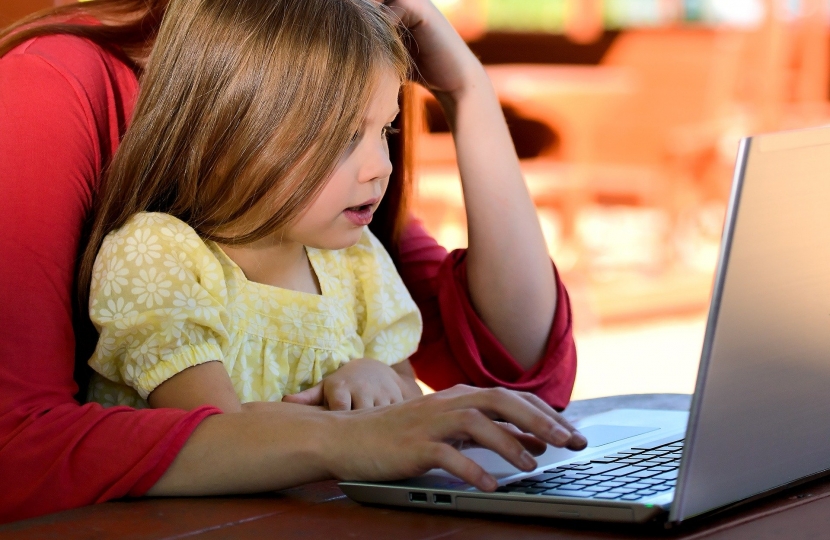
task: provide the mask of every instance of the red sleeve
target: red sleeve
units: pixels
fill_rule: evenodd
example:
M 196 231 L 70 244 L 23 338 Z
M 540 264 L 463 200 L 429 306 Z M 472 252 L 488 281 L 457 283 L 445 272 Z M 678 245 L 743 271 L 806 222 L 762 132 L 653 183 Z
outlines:
M 77 389 L 73 376 L 75 344 L 72 313 L 73 281 L 82 228 L 90 208 L 92 191 L 103 163 L 115 148 L 125 115 L 115 106 L 123 100 L 118 83 L 125 67 L 107 61 L 107 54 L 80 38 L 54 36 L 27 43 L 0 59 L 0 260 L 0 480 L 0 523 L 129 495 L 140 496 L 159 479 L 202 418 L 219 411 L 207 407 L 195 411 L 103 409 L 97 404 L 80 405 L 72 399 Z
M 569 401 L 576 375 L 576 352 L 573 338 L 569 297 L 554 267 L 557 282 L 558 302 L 544 357 L 531 369 L 526 371 L 517 363 L 480 319 L 470 301 L 467 283 L 465 250 L 456 250 L 449 254 L 429 235 L 418 221 L 411 220 L 401 239 L 399 264 L 402 277 L 421 311 L 424 322 L 424 332 L 419 349 L 410 359 L 418 377 L 432 388 L 443 389 L 456 384 L 467 384 L 483 387 L 502 386 L 511 389 L 534 393 L 556 408 L 563 409 Z

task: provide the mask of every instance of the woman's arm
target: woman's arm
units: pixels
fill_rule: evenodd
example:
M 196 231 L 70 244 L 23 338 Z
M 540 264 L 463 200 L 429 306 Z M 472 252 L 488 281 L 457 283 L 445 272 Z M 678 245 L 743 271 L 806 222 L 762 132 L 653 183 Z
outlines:
M 134 73 L 80 37 L 53 36 L 37 39 L 0 58 L 0 197 L 3 207 L 0 216 L 0 372 L 0 479 L 0 523 L 142 493 L 158 480 L 200 420 L 218 411 L 205 408 L 190 412 L 174 410 L 137 411 L 121 407 L 106 409 L 97 404 L 79 405 L 72 397 L 79 390 L 73 376 L 76 347 L 73 325 L 74 273 L 83 227 L 102 164 L 118 142 L 119 119 L 130 116 L 121 101 L 136 84 Z
M 415 60 L 426 85 L 441 103 L 454 135 L 468 220 L 469 242 L 466 265 L 470 297 L 477 312 L 506 349 L 523 368 L 530 369 L 544 354 L 557 304 L 557 285 L 535 209 L 521 174 L 517 157 L 493 87 L 482 66 L 448 22 L 428 0 L 393 0 L 388 3 L 400 16 L 417 41 Z
M 399 253 L 400 274 L 422 313 L 424 331 L 417 352 L 409 358 L 418 378 L 437 391 L 460 383 L 481 387 L 500 387 L 532 393 L 558 409 L 563 409 L 569 401 L 575 379 L 576 357 L 568 293 L 561 281 L 557 279 L 557 305 L 543 358 L 529 371 L 519 365 L 479 316 L 471 302 L 466 275 L 466 250 L 457 250 L 449 254 L 427 232 L 417 220 L 411 219 L 407 225 L 401 238 Z
M 521 470 L 532 470 L 536 464 L 530 453 L 544 451 L 544 442 L 577 450 L 587 445 L 585 439 L 554 411 L 535 396 L 498 389 L 483 390 L 460 387 L 390 406 L 343 412 L 327 412 L 301 405 L 280 403 L 267 412 L 216 415 L 202 421 L 162 478 L 148 491 L 148 495 L 210 495 L 274 490 L 323 479 L 382 481 L 416 476 L 436 467 L 442 468 L 482 490 L 491 491 L 496 488 L 496 480 L 455 448 L 454 443 L 468 441 L 492 449 Z M 519 428 L 524 434 L 502 427 L 490 418 L 500 418 Z

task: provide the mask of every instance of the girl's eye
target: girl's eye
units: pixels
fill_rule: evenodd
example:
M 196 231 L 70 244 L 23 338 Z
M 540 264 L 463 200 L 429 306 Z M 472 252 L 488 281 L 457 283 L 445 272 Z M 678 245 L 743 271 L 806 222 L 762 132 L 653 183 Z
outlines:
M 394 135 L 400 132 L 400 129 L 394 128 L 393 128 L 390 123 L 389 125 L 384 126 L 382 135 L 384 139 L 388 139 L 390 135 Z

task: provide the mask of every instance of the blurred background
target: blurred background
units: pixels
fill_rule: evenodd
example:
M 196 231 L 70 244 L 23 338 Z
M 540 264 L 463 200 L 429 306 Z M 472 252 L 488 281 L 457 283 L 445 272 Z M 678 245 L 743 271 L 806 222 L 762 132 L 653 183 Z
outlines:
M 553 258 L 571 295 L 579 361 L 574 400 L 626 393 L 689 393 L 693 391 L 726 204 L 739 138 L 750 134 L 830 123 L 829 56 L 830 0 L 434 0 L 484 63 L 497 90 Z M 465 218 L 453 143 L 437 103 L 425 91 L 416 93 L 416 212 L 438 241 L 450 249 L 466 246 Z M 0 27 L 27 14 L 65 0 L 0 0 Z
M 498 92 L 552 256 L 572 297 L 579 363 L 574 399 L 629 393 L 692 393 L 694 386 L 723 221 L 739 139 L 750 134 L 830 123 L 828 71 L 830 4 L 827 0 L 439 0 L 435 1 L 485 64 Z M 429 229 L 448 249 L 466 244 L 464 212 L 452 141 L 436 102 L 424 92 L 419 97 L 423 113 L 417 143 L 417 211 Z

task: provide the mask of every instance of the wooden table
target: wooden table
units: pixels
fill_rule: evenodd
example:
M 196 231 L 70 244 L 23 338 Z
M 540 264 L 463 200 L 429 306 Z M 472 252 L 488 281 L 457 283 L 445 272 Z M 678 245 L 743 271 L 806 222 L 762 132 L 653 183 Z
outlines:
M 210 498 L 149 499 L 111 502 L 0 526 L 0 540 L 69 539 L 117 539 L 128 540 L 197 538 L 201 540 L 279 538 L 359 538 L 407 540 L 448 539 L 604 539 L 608 538 L 627 539 L 662 537 L 690 539 L 798 539 L 830 537 L 830 480 L 812 483 L 739 508 L 667 531 L 658 525 L 639 526 L 432 512 L 362 506 L 346 498 L 333 481 L 313 484 L 277 493 L 250 497 Z M 650 398 L 646 396 L 635 396 L 622 403 L 640 407 L 658 406 L 676 408 L 688 403 L 688 396 Z M 619 398 L 583 402 L 579 415 L 600 410 L 607 404 L 619 404 Z

